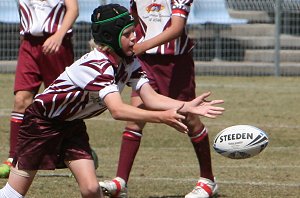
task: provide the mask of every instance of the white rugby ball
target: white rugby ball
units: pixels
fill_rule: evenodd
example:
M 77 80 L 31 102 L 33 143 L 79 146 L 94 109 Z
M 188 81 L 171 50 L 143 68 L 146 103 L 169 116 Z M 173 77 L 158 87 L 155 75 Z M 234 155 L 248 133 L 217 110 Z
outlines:
M 223 156 L 234 159 L 243 159 L 252 157 L 258 154 L 265 149 L 268 144 L 268 137 L 266 133 L 262 130 L 256 127 L 248 125 L 236 125 L 226 128 L 217 134 L 214 140 L 213 147 L 215 151 Z

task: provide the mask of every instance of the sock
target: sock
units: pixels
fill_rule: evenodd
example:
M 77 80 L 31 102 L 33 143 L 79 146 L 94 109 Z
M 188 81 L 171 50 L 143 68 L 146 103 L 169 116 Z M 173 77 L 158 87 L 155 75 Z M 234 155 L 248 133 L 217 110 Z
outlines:
M 142 136 L 142 131 L 134 131 L 127 128 L 126 127 L 124 133 L 123 131 L 122 142 L 120 152 L 118 167 L 117 173 L 117 177 L 120 177 L 125 180 L 126 184 L 128 181 L 129 175 L 136 155 L 139 148 Z
M 209 140 L 208 133 L 206 128 L 204 127 L 205 128 L 201 129 L 194 133 L 195 135 L 192 137 L 190 137 L 192 143 L 200 166 L 200 177 L 206 178 L 212 180 L 214 183 L 214 177 L 212 171 L 211 158 Z
M 14 157 L 15 152 L 16 148 L 17 140 L 18 135 L 21 123 L 22 123 L 24 114 L 23 113 L 13 112 L 11 113 L 11 117 L 10 124 L 11 122 L 10 135 L 10 146 L 9 157 L 12 158 Z
M 6 184 L 1 190 L 0 188 L 0 198 L 24 198 L 24 196 L 23 196 L 16 191 L 7 183 Z

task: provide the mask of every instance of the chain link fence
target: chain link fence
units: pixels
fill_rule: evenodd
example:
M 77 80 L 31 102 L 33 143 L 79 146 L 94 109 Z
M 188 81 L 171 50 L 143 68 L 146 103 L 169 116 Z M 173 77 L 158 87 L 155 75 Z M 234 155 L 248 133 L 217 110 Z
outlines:
M 187 26 L 190 37 L 194 39 L 195 43 L 195 47 L 193 53 L 196 66 L 196 73 L 199 75 L 238 75 L 254 76 L 252 75 L 296 76 L 300 76 L 300 31 L 299 27 L 300 17 L 300 0 L 194 0 L 189 17 Z M 17 2 L 10 0 L 0 0 L 0 73 L 14 72 L 16 61 L 18 55 L 19 39 L 19 20 Z M 128 8 L 129 6 L 129 0 L 79 0 L 80 14 L 74 26 L 74 47 L 76 59 L 90 50 L 88 42 L 91 37 L 90 30 L 90 15 L 93 9 L 99 5 L 112 2 L 121 4 Z

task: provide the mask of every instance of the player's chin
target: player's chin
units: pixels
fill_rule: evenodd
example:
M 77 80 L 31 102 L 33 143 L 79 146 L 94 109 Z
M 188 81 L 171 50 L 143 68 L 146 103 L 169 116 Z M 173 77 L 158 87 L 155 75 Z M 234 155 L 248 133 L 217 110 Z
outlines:
M 127 50 L 125 54 L 127 55 L 125 56 L 133 56 L 134 54 L 133 49 L 129 50 Z

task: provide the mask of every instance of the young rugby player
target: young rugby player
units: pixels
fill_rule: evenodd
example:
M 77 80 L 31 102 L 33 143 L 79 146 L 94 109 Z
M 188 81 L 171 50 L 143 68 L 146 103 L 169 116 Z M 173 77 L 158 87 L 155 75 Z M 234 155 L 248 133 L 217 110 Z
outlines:
M 74 56 L 72 40 L 72 27 L 79 13 L 77 0 L 63 0 L 41 1 L 19 0 L 20 26 L 20 31 L 21 43 L 20 45 L 14 85 L 14 106 L 11 114 L 10 125 L 10 148 L 8 158 L 4 163 L 0 165 L 0 178 L 7 178 L 9 174 L 11 164 L 16 148 L 18 132 L 23 119 L 25 110 L 32 102 L 35 95 L 37 94 L 42 83 L 47 87 L 63 72 L 65 68 L 74 62 Z
M 0 191 L 0 198 L 21 198 L 25 196 L 38 170 L 49 170 L 54 169 L 63 162 L 72 172 L 78 183 L 82 197 L 91 198 L 103 197 L 96 175 L 84 119 L 92 118 L 99 115 L 108 109 L 114 119 L 138 122 L 164 123 L 182 132 L 188 132 L 188 128 L 182 121 L 190 114 L 214 118 L 223 113 L 224 109 L 215 105 L 223 103 L 223 100 L 206 101 L 210 93 L 205 93 L 188 102 L 178 101 L 156 93 L 149 84 L 146 74 L 142 71 L 138 60 L 133 57 L 133 47 L 135 43 L 135 37 L 133 19 L 126 8 L 116 4 L 106 4 L 95 9 L 91 17 L 92 23 L 91 27 L 94 40 L 98 47 L 85 55 L 70 66 L 43 92 L 35 97 L 33 103 L 26 109 L 19 133 L 16 154 L 13 160 L 13 164 L 7 184 Z M 140 96 L 149 110 L 145 110 L 123 103 L 120 93 L 126 85 L 132 87 Z

